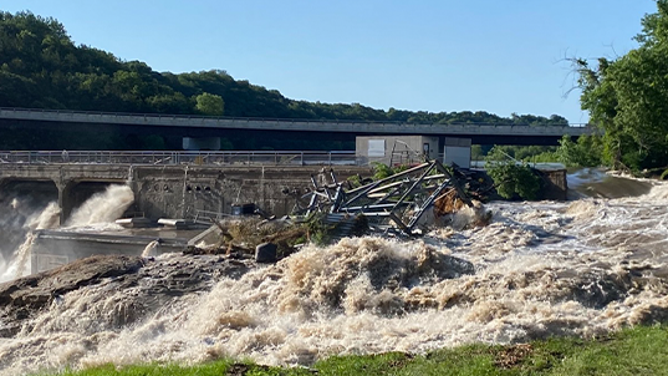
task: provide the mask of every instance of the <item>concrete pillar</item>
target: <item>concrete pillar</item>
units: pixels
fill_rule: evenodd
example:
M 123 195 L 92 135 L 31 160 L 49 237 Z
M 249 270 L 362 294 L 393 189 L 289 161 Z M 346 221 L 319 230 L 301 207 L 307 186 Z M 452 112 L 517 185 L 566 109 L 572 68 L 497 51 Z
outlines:
M 183 184 L 181 184 L 182 191 L 181 210 L 181 219 L 186 219 L 187 211 L 187 205 L 186 198 L 187 186 L 189 182 L 188 177 L 188 167 L 187 165 L 184 167 Z
M 265 167 L 263 166 L 261 167 L 260 186 L 261 193 L 260 195 L 261 199 L 261 203 L 260 205 L 262 210 L 268 210 L 268 203 L 265 184 Z
M 8 179 L 4 178 L 0 178 L 0 199 L 3 199 L 5 194 L 5 188 L 7 185 Z
M 472 140 L 469 138 L 455 138 L 445 137 L 444 155 L 444 159 L 443 163 L 446 165 L 450 165 L 454 163 L 462 168 L 470 168 L 471 160 L 471 146 Z
M 187 137 L 183 137 L 182 142 L 182 146 L 184 150 L 220 150 L 221 146 L 221 141 L 220 137 L 205 137 L 199 138 Z
M 72 190 L 76 183 L 72 181 L 67 181 L 60 184 L 56 184 L 58 189 L 58 204 L 61 210 L 60 220 L 60 224 L 63 225 L 69 217 L 74 209 L 74 198 L 72 194 Z

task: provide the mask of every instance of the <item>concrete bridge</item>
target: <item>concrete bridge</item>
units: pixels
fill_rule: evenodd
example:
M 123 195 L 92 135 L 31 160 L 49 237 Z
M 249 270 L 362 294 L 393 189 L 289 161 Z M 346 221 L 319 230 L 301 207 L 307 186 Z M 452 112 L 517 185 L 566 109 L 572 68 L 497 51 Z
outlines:
M 225 131 L 290 132 L 294 134 L 303 133 L 320 133 L 324 135 L 349 135 L 353 142 L 356 135 L 435 135 L 441 137 L 451 137 L 470 138 L 474 144 L 555 144 L 564 135 L 575 137 L 596 132 L 594 128 L 587 126 L 540 126 L 489 124 L 413 124 L 394 122 L 385 122 L 283 119 L 211 117 L 158 114 L 144 114 L 89 112 L 12 108 L 0 108 L 0 122 L 29 122 L 47 125 L 51 123 L 90 124 L 119 127 L 125 131 L 177 135 L 183 137 L 202 138 L 223 136 Z

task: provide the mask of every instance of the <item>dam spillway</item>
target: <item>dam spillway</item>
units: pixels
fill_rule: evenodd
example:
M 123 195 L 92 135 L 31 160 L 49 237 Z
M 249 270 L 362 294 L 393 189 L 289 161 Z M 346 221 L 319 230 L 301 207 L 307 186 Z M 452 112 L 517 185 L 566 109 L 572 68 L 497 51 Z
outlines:
M 109 164 L 102 165 L 58 164 L 11 164 L 0 164 L 0 191 L 7 197 L 17 194 L 40 191 L 58 201 L 63 213 L 61 221 L 65 221 L 74 209 L 95 193 L 103 190 L 109 184 L 126 184 L 134 191 L 135 201 L 131 210 L 149 218 L 193 218 L 198 210 L 231 214 L 231 204 L 252 202 L 267 212 L 280 216 L 290 212 L 295 203 L 295 194 L 305 193 L 311 186 L 311 175 L 326 177 L 321 166 L 259 166 L 255 165 L 237 166 L 176 166 L 170 165 L 164 166 Z M 337 166 L 336 171 L 340 176 L 345 177 L 359 174 L 367 176 L 371 173 L 371 167 L 349 166 Z

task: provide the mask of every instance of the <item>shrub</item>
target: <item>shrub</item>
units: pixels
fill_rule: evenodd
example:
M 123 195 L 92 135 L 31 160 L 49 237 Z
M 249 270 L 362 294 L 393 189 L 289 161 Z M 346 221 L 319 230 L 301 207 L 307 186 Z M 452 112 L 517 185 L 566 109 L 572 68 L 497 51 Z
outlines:
M 513 199 L 517 197 L 528 200 L 532 200 L 537 199 L 541 184 L 541 180 L 528 165 L 522 164 L 495 146 L 488 154 L 486 168 L 488 174 L 493 179 L 498 194 L 502 197 L 508 199 Z

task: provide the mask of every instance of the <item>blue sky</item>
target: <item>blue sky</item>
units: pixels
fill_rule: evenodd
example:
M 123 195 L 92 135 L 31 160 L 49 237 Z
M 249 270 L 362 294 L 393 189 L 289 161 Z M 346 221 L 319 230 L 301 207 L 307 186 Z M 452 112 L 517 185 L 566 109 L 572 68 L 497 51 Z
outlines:
M 573 123 L 587 122 L 587 115 L 580 110 L 578 91 L 563 97 L 575 82 L 564 56 L 595 57 L 621 55 L 636 46 L 631 38 L 640 31 L 640 18 L 656 10 L 654 0 L 458 0 L 368 0 L 321 1 L 317 0 L 160 0 L 109 1 L 87 0 L 4 0 L 0 6 L 5 11 L 29 10 L 38 15 L 54 17 L 63 23 L 75 42 L 106 50 L 123 59 L 144 61 L 156 70 L 178 72 L 224 69 L 235 78 L 278 90 L 289 98 L 334 103 L 359 103 L 377 108 L 440 111 L 482 110 L 508 117 L 512 113 L 541 115 L 560 114 Z

